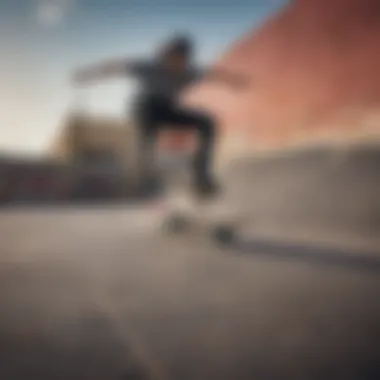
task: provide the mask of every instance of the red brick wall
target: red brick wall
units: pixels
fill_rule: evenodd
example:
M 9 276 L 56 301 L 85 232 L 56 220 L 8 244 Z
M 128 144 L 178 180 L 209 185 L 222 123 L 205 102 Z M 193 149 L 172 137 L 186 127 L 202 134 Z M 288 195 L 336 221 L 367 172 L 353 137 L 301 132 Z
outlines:
M 257 30 L 250 31 L 233 45 L 217 64 L 246 74 L 251 78 L 253 84 L 249 90 L 240 93 L 226 89 L 219 85 L 201 84 L 189 94 L 190 103 L 197 104 L 210 110 L 218 116 L 224 131 L 231 132 L 241 128 L 248 128 L 248 133 L 253 145 L 281 145 L 296 140 L 301 136 L 313 137 L 322 133 L 338 133 L 343 139 L 351 132 L 359 132 L 366 128 L 362 121 L 368 112 L 376 112 L 380 101 L 380 0 L 299 0 L 293 2 L 264 24 Z M 355 115 L 356 121 L 351 120 L 351 113 Z

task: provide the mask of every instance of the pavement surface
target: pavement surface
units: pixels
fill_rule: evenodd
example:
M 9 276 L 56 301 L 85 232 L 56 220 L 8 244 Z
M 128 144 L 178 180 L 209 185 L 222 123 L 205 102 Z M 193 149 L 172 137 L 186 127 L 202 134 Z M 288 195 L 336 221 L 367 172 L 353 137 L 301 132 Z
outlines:
M 215 247 L 202 233 L 170 238 L 160 233 L 154 211 L 146 207 L 98 206 L 93 208 L 64 208 L 4 210 L 0 215 L 0 378 L 6 380 L 39 379 L 102 380 L 143 379 L 220 380 L 241 379 L 374 380 L 380 378 L 380 246 L 365 250 L 352 243 L 331 246 L 266 238 L 248 234 L 235 246 L 228 248 Z

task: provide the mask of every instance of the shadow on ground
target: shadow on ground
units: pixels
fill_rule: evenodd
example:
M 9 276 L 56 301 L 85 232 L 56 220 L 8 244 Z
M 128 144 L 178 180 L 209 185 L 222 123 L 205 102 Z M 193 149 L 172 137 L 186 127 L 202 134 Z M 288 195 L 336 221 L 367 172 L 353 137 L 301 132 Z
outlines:
M 296 261 L 302 262 L 308 264 L 333 267 L 344 269 L 362 271 L 380 276 L 380 251 L 363 251 L 323 245 L 314 245 L 288 242 L 284 242 L 268 239 L 253 238 L 237 242 L 233 247 L 239 254 L 250 254 L 254 256 L 264 256 L 270 259 Z

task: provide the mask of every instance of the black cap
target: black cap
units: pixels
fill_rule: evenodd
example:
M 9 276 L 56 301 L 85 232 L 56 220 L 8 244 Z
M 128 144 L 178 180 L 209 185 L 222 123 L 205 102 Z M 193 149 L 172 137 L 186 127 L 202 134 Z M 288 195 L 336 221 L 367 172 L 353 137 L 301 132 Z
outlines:
M 164 49 L 166 54 L 176 53 L 183 54 L 189 56 L 192 54 L 193 50 L 193 42 L 191 38 L 185 35 L 178 35 L 173 38 L 166 44 L 166 48 Z

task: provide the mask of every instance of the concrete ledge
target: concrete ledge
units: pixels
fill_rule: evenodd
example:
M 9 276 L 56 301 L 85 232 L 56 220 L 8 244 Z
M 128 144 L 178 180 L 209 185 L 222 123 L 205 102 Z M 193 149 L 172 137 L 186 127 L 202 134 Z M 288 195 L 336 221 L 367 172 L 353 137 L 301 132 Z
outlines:
M 225 177 L 229 193 L 232 199 L 252 214 L 256 231 L 264 231 L 272 236 L 289 234 L 303 236 L 310 240 L 311 235 L 322 237 L 355 235 L 355 240 L 377 239 L 380 232 L 380 146 L 360 145 L 347 147 L 343 150 L 339 147 L 310 147 L 306 149 L 269 156 L 238 160 L 230 164 Z

